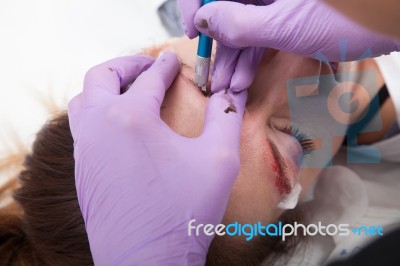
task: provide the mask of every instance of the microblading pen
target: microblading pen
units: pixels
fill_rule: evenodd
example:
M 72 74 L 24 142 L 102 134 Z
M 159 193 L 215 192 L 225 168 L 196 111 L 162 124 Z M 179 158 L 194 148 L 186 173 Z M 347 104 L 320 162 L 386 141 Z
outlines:
M 194 81 L 197 86 L 200 87 L 203 92 L 206 93 L 206 86 L 208 82 L 210 68 L 213 39 L 201 33 L 199 35 L 198 49 L 196 59 L 195 68 L 195 72 Z M 217 0 L 202 0 L 202 6 L 208 4 Z

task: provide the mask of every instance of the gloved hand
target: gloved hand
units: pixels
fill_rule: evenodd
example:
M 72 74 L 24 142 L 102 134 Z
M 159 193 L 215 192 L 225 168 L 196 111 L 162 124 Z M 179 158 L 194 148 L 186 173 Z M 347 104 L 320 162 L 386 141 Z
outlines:
M 250 86 L 256 73 L 257 68 L 264 51 L 264 47 L 250 47 L 239 49 L 229 47 L 219 42 L 217 45 L 211 84 L 211 88 L 212 92 L 218 92 L 227 88 L 229 88 L 234 91 L 240 91 Z M 178 3 L 186 35 L 191 39 L 197 37 L 199 33 L 194 22 L 194 18 L 201 5 L 202 0 L 178 0 Z M 245 5 L 249 4 L 258 6 L 272 4 L 276 0 L 241 0 L 239 1 L 235 1 Z
M 188 138 L 175 134 L 160 118 L 160 107 L 166 90 L 170 87 L 181 66 L 174 52 L 167 52 L 155 61 L 145 56 L 133 56 L 118 58 L 99 65 L 89 70 L 85 77 L 83 92 L 74 98 L 68 106 L 70 126 L 74 141 L 75 177 L 78 199 L 85 223 L 95 265 L 203 265 L 212 238 L 202 235 L 198 237 L 188 236 L 188 222 L 195 218 L 197 223 L 221 223 L 233 183 L 239 171 L 239 143 L 243 112 L 247 96 L 246 92 L 236 94 L 221 92 L 212 96 L 207 107 L 203 134 L 197 138 Z M 120 88 L 134 81 L 127 92 L 120 95 Z
M 201 8 L 195 13 L 199 5 L 200 0 L 181 0 L 179 4 L 188 36 L 193 38 L 197 32 L 192 28 L 191 20 L 199 31 L 215 39 L 225 46 L 232 48 L 266 47 L 293 52 L 301 55 L 326 61 L 345 61 L 356 60 L 366 56 L 376 56 L 394 51 L 400 50 L 400 42 L 380 36 L 356 24 L 319 0 L 278 0 L 272 4 L 261 6 L 245 5 L 241 3 L 224 1 L 219 1 L 208 4 Z M 220 53 L 216 55 L 215 70 L 212 77 L 217 76 L 216 82 L 221 83 L 222 74 L 225 70 L 225 80 L 231 81 L 230 86 L 233 91 L 238 91 L 244 88 L 254 77 L 254 72 L 248 71 L 257 68 L 259 57 L 263 54 L 255 50 L 254 52 L 240 53 L 234 49 L 229 52 Z M 217 83 L 211 89 L 215 91 L 221 89 Z M 233 67 L 231 62 L 234 59 Z

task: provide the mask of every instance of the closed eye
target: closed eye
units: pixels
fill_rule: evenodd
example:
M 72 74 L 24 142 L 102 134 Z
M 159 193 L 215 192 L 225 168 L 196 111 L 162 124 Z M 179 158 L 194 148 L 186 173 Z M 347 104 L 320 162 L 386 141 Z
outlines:
M 280 131 L 289 135 L 295 138 L 299 143 L 302 148 L 304 156 L 305 155 L 311 154 L 316 148 L 314 143 L 310 137 L 303 132 L 298 128 L 294 126 L 289 125 L 283 126 L 278 125 L 274 125 L 274 127 Z

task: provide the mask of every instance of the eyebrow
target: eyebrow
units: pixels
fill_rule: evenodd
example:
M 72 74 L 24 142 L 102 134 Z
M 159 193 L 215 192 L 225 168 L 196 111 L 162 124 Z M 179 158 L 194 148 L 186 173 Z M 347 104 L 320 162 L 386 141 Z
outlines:
M 182 67 L 192 69 L 193 71 L 194 67 L 187 64 L 183 62 L 181 62 Z
M 278 175 L 275 181 L 275 185 L 276 185 L 281 195 L 284 194 L 289 194 L 291 191 L 291 185 L 289 181 L 287 170 L 287 166 L 284 159 L 281 154 L 275 143 L 269 139 L 266 140 L 271 148 L 271 149 L 274 162 L 272 167 L 278 172 Z
M 179 76 L 181 76 L 185 82 L 194 87 L 198 88 L 194 81 L 194 77 L 192 78 L 191 78 L 188 76 L 183 74 L 182 71 L 179 74 Z M 185 68 L 190 70 L 194 72 L 195 71 L 195 67 L 187 64 L 181 61 L 181 64 L 182 68 Z M 214 62 L 214 58 L 213 55 L 211 60 L 210 67 L 211 68 L 213 68 Z M 205 97 L 206 96 L 210 96 L 211 94 L 208 93 L 207 95 L 203 93 Z
M 180 71 L 179 75 L 186 83 L 192 86 L 197 87 L 193 80 L 193 79 L 186 75 L 185 75 L 181 72 Z M 183 65 L 181 66 L 189 68 L 193 69 L 193 68 L 187 65 Z
M 198 88 L 199 87 L 195 84 L 194 79 L 195 78 L 191 78 L 188 76 L 183 74 L 181 70 L 181 72 L 179 74 L 180 77 L 188 84 L 194 87 Z M 192 70 L 194 73 L 194 67 L 191 66 L 187 64 L 182 62 L 182 64 L 181 62 L 182 68 L 186 68 Z
M 185 63 L 182 61 L 181 60 L 181 65 L 183 68 L 187 68 L 194 71 L 194 69 L 195 67 Z M 210 70 L 213 69 L 214 63 L 214 57 L 212 56 L 210 64 Z

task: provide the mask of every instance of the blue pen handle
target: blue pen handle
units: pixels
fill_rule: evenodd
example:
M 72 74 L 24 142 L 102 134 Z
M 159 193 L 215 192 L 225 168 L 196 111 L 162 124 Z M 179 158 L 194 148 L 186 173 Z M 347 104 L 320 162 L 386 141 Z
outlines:
M 201 33 L 199 35 L 199 40 L 196 60 L 195 67 L 195 74 L 194 81 L 197 86 L 201 87 L 204 92 L 206 92 L 206 86 L 208 82 L 209 72 L 211 60 L 211 55 L 212 49 L 213 39 Z M 215 0 L 202 0 L 202 6 L 211 2 L 217 1 Z
M 210 58 L 211 56 L 212 49 L 213 39 L 201 33 L 199 35 L 199 41 L 197 53 L 198 56 L 206 58 Z

